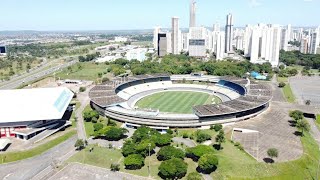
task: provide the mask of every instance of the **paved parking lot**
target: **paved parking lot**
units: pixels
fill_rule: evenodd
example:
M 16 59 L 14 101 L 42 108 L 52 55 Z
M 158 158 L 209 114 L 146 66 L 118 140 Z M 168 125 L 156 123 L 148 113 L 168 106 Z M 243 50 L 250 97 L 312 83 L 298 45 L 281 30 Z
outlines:
M 295 135 L 296 128 L 291 126 L 289 121 L 292 119 L 288 116 L 290 110 L 300 107 L 297 105 L 279 102 L 272 102 L 269 110 L 263 114 L 259 116 L 249 120 L 237 123 L 232 126 L 235 128 L 240 128 L 258 131 L 260 133 L 250 134 L 234 133 L 234 139 L 242 144 L 247 152 L 249 153 L 259 161 L 263 161 L 264 158 L 267 158 L 267 150 L 271 148 L 277 148 L 279 152 L 279 156 L 275 161 L 280 162 L 298 159 L 302 155 L 303 151 L 302 145 L 300 139 L 300 137 Z
M 149 178 L 147 178 L 141 177 L 125 173 L 117 172 L 113 172 L 109 170 L 93 166 L 80 164 L 76 163 L 73 163 L 68 165 L 63 169 L 59 172 L 50 178 L 48 179 L 51 180 L 107 180 L 105 179 L 112 180 L 145 180 Z
M 293 77 L 289 78 L 290 84 L 293 92 L 299 104 L 305 104 L 306 99 L 307 100 L 311 100 L 311 104 L 314 105 L 320 106 L 320 77 L 318 76 L 314 76 L 310 77 L 306 76 L 295 76 L 297 77 Z

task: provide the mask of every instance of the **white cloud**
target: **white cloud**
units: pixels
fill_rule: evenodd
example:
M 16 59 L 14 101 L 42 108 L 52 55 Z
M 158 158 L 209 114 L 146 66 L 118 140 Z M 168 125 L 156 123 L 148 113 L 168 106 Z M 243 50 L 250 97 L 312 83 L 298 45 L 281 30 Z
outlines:
M 252 9 L 253 8 L 263 5 L 262 4 L 260 1 L 256 0 L 249 0 L 249 5 Z

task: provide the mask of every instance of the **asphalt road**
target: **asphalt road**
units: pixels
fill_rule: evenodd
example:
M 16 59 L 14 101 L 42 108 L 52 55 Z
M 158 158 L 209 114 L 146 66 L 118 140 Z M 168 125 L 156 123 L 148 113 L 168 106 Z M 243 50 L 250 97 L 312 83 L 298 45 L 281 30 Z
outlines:
M 22 76 L 21 78 L 20 76 L 18 80 L 14 79 L 10 81 L 6 84 L 1 86 L 0 84 L 0 89 L 4 89 L 2 90 L 9 89 L 14 89 L 22 85 L 22 84 L 31 82 L 41 78 L 58 71 L 61 69 L 65 68 L 74 64 L 78 61 L 75 60 L 74 61 L 68 62 L 68 63 L 56 66 L 33 74 L 33 72 L 31 72 Z
M 66 160 L 63 157 L 67 154 L 75 151 L 74 145 L 77 138 L 76 136 L 75 136 L 60 144 L 40 155 L 24 160 L 6 164 L 0 165 L 0 179 L 7 180 L 27 180 L 31 179 L 38 174 L 47 168 L 51 166 L 54 161 L 62 161 Z

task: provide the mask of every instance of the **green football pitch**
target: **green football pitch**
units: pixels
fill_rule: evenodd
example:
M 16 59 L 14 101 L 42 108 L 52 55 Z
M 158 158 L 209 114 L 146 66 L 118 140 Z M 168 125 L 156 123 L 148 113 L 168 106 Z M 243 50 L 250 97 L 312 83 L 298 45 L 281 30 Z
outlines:
M 145 108 L 158 109 L 162 112 L 177 113 L 187 114 L 192 113 L 192 107 L 196 105 L 200 105 L 209 104 L 217 103 L 216 104 L 221 102 L 220 98 L 217 97 L 213 95 L 210 95 L 206 93 L 197 92 L 183 91 L 169 91 L 165 92 L 162 92 L 151 95 L 144 98 L 138 101 L 135 105 L 136 106 L 140 108 Z

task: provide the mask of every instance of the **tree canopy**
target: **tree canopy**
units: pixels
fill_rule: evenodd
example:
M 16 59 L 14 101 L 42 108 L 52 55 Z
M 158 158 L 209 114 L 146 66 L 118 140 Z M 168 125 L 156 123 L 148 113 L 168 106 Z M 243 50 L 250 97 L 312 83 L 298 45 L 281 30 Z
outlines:
M 205 154 L 210 153 L 215 153 L 215 149 L 214 151 L 213 147 L 204 145 L 198 145 L 198 146 L 190 148 L 188 148 L 186 149 L 186 153 L 187 157 L 191 158 L 196 161 L 198 161 L 199 158 Z
M 198 162 L 199 167 L 201 170 L 202 171 L 206 173 L 210 173 L 214 171 L 217 167 L 218 165 L 218 161 L 219 163 L 217 156 L 211 153 L 210 154 L 206 154 L 200 157 L 199 161 Z
M 164 146 L 166 147 L 162 147 L 157 154 L 157 156 L 158 160 L 162 161 L 171 159 L 172 158 L 178 158 L 183 159 L 185 157 L 185 153 L 180 149 L 174 148 L 176 147 L 168 146 Z
M 172 158 L 172 159 L 164 161 L 160 164 L 159 169 L 159 176 L 164 179 L 179 179 L 185 176 L 187 172 L 187 162 L 186 164 L 183 160 L 176 158 Z
M 144 158 L 139 154 L 132 154 L 130 155 L 126 157 L 125 156 L 124 162 L 125 168 L 128 169 L 133 170 L 142 168 L 144 165 Z

